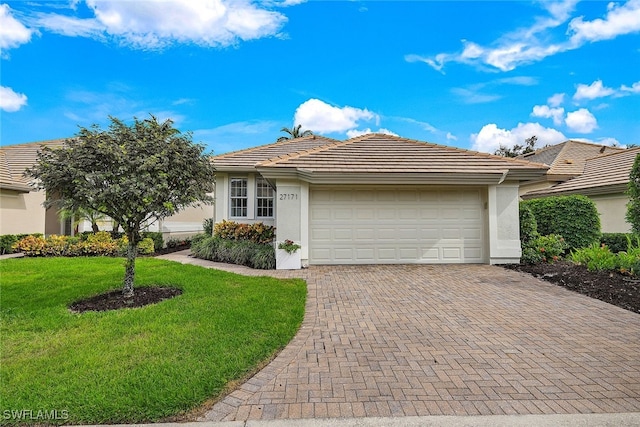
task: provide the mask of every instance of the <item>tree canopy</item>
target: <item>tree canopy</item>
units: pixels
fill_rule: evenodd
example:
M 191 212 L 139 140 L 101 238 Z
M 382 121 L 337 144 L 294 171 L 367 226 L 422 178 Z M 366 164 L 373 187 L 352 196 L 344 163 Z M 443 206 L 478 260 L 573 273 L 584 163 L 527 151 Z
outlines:
M 629 197 L 629 201 L 627 205 L 626 221 L 631 224 L 633 233 L 640 233 L 640 154 L 637 154 L 629 176 L 629 181 L 627 190 L 627 194 Z
M 306 130 L 302 131 L 301 128 L 302 125 L 298 124 L 300 125 L 295 126 L 290 129 L 286 127 L 282 127 L 281 131 L 289 135 L 287 136 L 282 136 L 277 139 L 277 142 L 280 142 L 301 137 L 313 135 L 313 132 L 310 130 Z
M 537 136 L 533 135 L 532 137 L 525 139 L 524 145 L 516 144 L 511 148 L 508 147 L 501 144 L 498 149 L 494 153 L 495 155 L 499 155 L 505 157 L 515 157 L 535 151 L 535 145 L 537 141 Z
M 171 119 L 160 123 L 155 116 L 142 120 L 135 118 L 130 126 L 116 118 L 109 117 L 110 123 L 106 131 L 96 125 L 86 128 L 81 127 L 76 137 L 68 140 L 62 148 L 53 149 L 45 147 L 39 153 L 36 165 L 27 170 L 27 174 L 37 179 L 37 188 L 46 190 L 45 207 L 53 206 L 73 211 L 81 209 L 95 211 L 110 217 L 122 227 L 129 241 L 124 286 L 125 295 L 133 295 L 133 286 L 135 259 L 141 228 L 158 220 L 172 215 L 188 206 L 204 203 L 211 203 L 215 170 L 203 146 L 194 144 L 190 133 L 182 133 L 174 127 Z

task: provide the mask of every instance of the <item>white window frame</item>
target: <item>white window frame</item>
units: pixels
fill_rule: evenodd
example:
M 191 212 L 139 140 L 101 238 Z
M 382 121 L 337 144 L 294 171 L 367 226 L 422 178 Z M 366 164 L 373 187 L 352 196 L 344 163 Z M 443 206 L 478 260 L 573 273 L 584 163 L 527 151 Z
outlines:
M 261 177 L 257 177 L 255 181 L 255 190 L 256 188 L 255 197 L 255 206 L 256 218 L 274 218 L 275 206 L 275 191 L 265 178 Z M 270 215 L 260 215 L 260 209 L 266 209 L 268 213 L 270 210 Z M 268 206 L 260 206 L 260 201 L 266 201 Z M 271 194 L 268 196 L 263 195 L 260 190 L 266 191 Z M 271 201 L 270 206 L 269 205 L 268 201 Z
M 248 218 L 249 193 L 248 189 L 249 185 L 249 181 L 247 177 L 231 177 L 229 183 L 229 214 L 231 218 Z M 242 195 L 242 191 L 238 194 L 234 194 L 234 182 L 238 182 L 240 181 L 243 182 L 244 186 L 239 189 L 244 191 Z M 241 201 L 244 200 L 244 205 L 234 206 L 234 201 Z M 235 214 L 239 208 L 241 210 L 240 214 L 244 213 L 244 215 L 235 215 Z

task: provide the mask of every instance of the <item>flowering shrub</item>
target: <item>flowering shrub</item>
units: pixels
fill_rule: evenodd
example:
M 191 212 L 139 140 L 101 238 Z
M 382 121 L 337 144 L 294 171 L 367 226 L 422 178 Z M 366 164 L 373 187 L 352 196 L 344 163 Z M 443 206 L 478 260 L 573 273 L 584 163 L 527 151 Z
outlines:
M 239 223 L 232 221 L 224 220 L 214 225 L 214 236 L 226 240 L 233 240 L 240 241 L 245 240 L 257 243 L 269 243 L 273 241 L 275 236 L 275 227 L 267 225 L 261 222 L 250 224 Z
M 26 236 L 13 245 L 14 250 L 22 252 L 27 256 L 113 256 L 122 253 L 126 248 L 127 242 L 126 237 L 114 241 L 109 232 L 98 232 L 98 233 L 86 235 L 84 241 L 79 237 L 52 235 L 46 238 L 35 236 Z M 150 254 L 154 252 L 154 241 L 150 238 L 145 238 L 138 244 L 138 252 L 141 254 Z
M 527 244 L 523 249 L 522 262 L 532 264 L 540 262 L 547 262 L 552 263 L 558 260 L 568 247 L 568 246 L 563 237 L 555 234 L 552 234 L 538 237 Z

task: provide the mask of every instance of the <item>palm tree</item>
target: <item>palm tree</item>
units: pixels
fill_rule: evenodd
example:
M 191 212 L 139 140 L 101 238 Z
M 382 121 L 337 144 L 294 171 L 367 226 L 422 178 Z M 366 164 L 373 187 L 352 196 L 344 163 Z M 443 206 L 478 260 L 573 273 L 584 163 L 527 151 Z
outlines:
M 277 139 L 277 142 L 280 142 L 292 139 L 313 135 L 313 133 L 311 130 L 307 130 L 301 131 L 301 125 L 297 125 L 290 129 L 284 126 L 280 131 L 286 133 L 290 136 L 282 136 Z

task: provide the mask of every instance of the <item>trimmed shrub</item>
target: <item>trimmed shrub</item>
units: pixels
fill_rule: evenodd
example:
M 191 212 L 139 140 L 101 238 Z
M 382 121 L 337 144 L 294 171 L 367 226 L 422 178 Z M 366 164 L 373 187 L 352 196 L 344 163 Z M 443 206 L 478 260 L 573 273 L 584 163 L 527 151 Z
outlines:
M 13 253 L 13 245 L 18 241 L 18 237 L 15 235 L 1 235 L 0 238 L 0 255 L 9 254 Z
M 548 262 L 551 263 L 559 259 L 567 248 L 567 244 L 562 236 L 551 234 L 552 235 L 541 236 L 529 242 L 524 249 L 522 258 L 523 262 L 528 263 Z
M 537 224 L 536 219 L 531 210 L 526 204 L 520 203 L 519 206 L 520 232 L 520 238 L 523 248 L 530 242 L 534 240 L 540 236 L 537 230 Z
M 250 224 L 239 223 L 232 221 L 224 220 L 214 225 L 214 236 L 226 240 L 247 240 L 256 243 L 271 243 L 275 237 L 275 227 L 266 225 L 261 222 Z
M 149 237 L 145 237 L 139 242 L 138 247 L 138 254 L 142 255 L 146 255 L 153 254 L 155 249 L 156 243 L 153 239 Z
M 29 235 L 17 241 L 12 247 L 14 251 L 22 252 L 27 256 L 44 256 L 45 254 L 46 240 L 42 237 L 37 236 L 33 235 Z
M 536 220 L 538 233 L 542 235 L 549 235 L 553 234 L 564 236 L 569 249 L 576 249 L 589 246 L 600 241 L 601 229 L 599 215 L 594 202 L 584 195 L 570 195 L 528 200 L 521 203 L 530 208 Z
M 631 233 L 603 233 L 600 239 L 600 243 L 608 246 L 612 253 L 616 253 L 628 250 L 629 241 L 634 242 L 640 240 L 640 235 L 635 234 Z
M 150 232 L 147 231 L 140 233 L 143 239 L 148 238 L 152 239 L 154 247 L 154 251 L 159 251 L 163 249 L 164 247 L 164 243 L 163 236 L 162 232 Z

